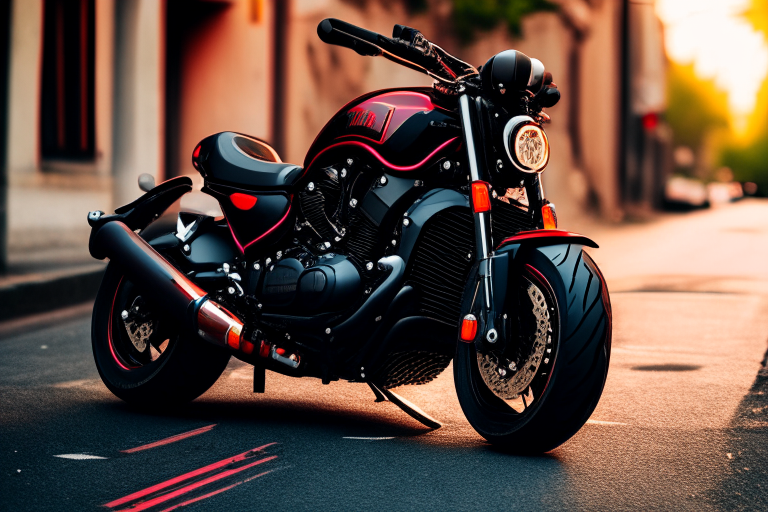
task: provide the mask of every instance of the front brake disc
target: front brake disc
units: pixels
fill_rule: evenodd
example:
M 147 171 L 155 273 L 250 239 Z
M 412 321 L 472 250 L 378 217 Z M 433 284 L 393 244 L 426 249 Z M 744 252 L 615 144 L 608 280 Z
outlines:
M 505 400 L 515 399 L 526 391 L 536 375 L 542 361 L 551 329 L 550 314 L 545 296 L 535 284 L 531 283 L 526 290 L 532 304 L 532 312 L 536 320 L 536 330 L 534 342 L 527 354 L 523 354 L 515 364 L 510 364 L 511 368 L 502 367 L 504 359 L 499 360 L 494 355 L 477 352 L 479 370 L 484 382 L 495 395 Z

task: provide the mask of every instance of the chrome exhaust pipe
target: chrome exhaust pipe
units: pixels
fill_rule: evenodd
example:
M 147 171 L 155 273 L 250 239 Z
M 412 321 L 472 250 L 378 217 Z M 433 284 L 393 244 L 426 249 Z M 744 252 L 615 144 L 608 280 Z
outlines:
M 184 326 L 189 326 L 205 341 L 223 347 L 228 347 L 249 354 L 253 353 L 254 344 L 243 338 L 244 325 L 242 321 L 226 309 L 208 298 L 207 293 L 190 280 L 174 267 L 145 241 L 120 221 L 111 221 L 101 226 L 91 235 L 90 252 L 95 257 L 106 257 L 115 262 L 124 270 L 127 277 L 148 295 L 147 299 L 153 302 Z

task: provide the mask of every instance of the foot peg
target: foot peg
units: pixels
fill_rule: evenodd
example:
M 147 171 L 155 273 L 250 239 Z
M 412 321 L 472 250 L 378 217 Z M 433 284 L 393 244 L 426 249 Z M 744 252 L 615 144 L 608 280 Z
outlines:
M 397 406 L 410 416 L 424 425 L 431 428 L 436 429 L 440 428 L 442 424 L 424 412 L 419 407 L 389 390 L 382 387 L 381 388 L 369 382 L 368 384 L 377 396 L 377 401 L 383 401 L 378 399 L 379 394 Z

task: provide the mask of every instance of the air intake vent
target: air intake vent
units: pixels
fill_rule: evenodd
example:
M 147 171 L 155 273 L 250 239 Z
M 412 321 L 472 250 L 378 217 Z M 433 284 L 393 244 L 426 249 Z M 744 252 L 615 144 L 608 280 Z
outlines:
M 408 282 L 419 291 L 419 311 L 422 315 L 439 320 L 449 325 L 458 325 L 463 289 L 472 264 L 468 256 L 473 253 L 474 239 L 474 229 L 473 218 L 469 210 L 461 208 L 451 208 L 437 214 L 425 225 L 413 257 Z

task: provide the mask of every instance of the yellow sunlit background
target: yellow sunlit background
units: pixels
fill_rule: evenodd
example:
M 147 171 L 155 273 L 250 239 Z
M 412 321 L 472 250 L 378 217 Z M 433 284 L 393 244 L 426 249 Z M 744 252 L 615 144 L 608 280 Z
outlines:
M 657 0 L 656 13 L 664 25 L 666 52 L 670 61 L 668 77 L 668 120 L 674 131 L 677 170 L 701 178 L 719 178 L 758 183 L 763 190 L 768 181 L 768 124 L 765 117 L 768 112 L 768 3 L 764 0 Z M 686 156 L 696 152 L 699 161 L 698 170 L 685 172 Z

